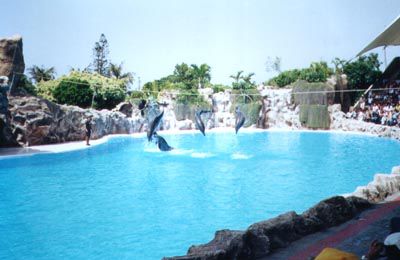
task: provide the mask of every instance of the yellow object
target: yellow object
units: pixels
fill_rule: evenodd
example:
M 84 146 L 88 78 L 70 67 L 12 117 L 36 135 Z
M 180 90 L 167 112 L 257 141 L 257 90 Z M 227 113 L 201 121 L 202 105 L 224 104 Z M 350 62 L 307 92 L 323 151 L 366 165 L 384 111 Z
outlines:
M 315 259 L 316 260 L 359 260 L 360 258 L 355 255 L 351 253 L 344 252 L 334 248 L 324 248 L 321 252 Z

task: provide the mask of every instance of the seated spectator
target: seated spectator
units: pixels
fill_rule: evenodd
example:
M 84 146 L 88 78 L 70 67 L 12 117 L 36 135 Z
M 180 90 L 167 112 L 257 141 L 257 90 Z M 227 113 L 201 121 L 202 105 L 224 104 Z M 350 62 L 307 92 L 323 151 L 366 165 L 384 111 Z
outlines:
M 398 100 L 396 107 L 395 105 L 395 110 L 396 112 L 400 112 L 400 100 Z
M 357 115 L 357 119 L 360 121 L 364 121 L 365 119 L 365 112 L 364 114 L 363 110 L 360 109 Z
M 388 119 L 388 113 L 386 112 L 384 112 L 380 115 L 382 115 L 381 118 L 381 125 L 385 125 L 387 123 Z

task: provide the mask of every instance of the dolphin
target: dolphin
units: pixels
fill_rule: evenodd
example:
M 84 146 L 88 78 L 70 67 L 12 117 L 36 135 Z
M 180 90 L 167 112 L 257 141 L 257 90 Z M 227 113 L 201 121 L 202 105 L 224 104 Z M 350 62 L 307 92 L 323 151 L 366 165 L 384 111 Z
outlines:
M 235 113 L 236 114 L 235 118 L 236 116 L 235 123 L 235 128 L 236 134 L 243 125 L 245 121 L 245 118 L 243 114 L 239 109 L 237 106 Z
M 156 144 L 157 144 L 159 149 L 162 151 L 170 151 L 174 149 L 173 147 L 169 146 L 165 139 L 157 134 L 158 133 L 154 132 L 154 135 L 153 135 L 156 140 Z
M 204 110 L 200 110 L 195 113 L 195 122 L 196 126 L 201 132 L 205 137 L 205 126 L 203 121 L 201 117 L 201 115 L 204 113 L 208 113 L 212 111 Z
M 162 116 L 163 118 L 164 111 L 154 118 L 154 119 L 151 123 L 147 132 L 147 137 L 149 142 L 150 142 L 156 129 L 159 125 L 161 121 Z

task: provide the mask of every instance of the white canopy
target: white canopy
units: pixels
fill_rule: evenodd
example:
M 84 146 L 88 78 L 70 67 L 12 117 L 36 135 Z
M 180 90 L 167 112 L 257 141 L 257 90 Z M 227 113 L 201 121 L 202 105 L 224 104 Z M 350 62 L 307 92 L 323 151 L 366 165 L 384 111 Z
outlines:
M 400 45 L 400 16 L 398 16 L 384 31 L 369 44 L 360 52 L 356 55 L 359 56 L 368 51 L 380 46 L 399 45 Z

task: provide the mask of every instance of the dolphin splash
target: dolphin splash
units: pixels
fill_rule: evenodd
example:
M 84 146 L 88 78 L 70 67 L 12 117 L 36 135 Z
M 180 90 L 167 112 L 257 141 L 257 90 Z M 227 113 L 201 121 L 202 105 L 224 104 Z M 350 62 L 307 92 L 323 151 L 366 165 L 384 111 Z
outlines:
M 158 133 L 154 132 L 153 136 L 155 139 L 159 149 L 162 151 L 170 151 L 174 149 L 173 147 L 169 146 L 165 139 L 157 134 Z

